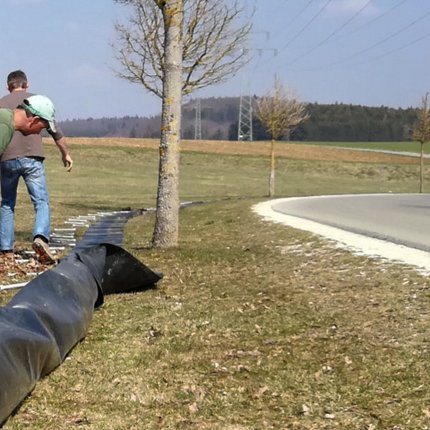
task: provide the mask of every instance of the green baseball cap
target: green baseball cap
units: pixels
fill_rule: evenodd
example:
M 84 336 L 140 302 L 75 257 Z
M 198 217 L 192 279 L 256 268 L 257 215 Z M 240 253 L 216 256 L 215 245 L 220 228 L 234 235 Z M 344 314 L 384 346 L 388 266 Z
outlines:
M 55 108 L 52 102 L 48 97 L 41 95 L 33 95 L 23 100 L 23 105 L 21 106 L 32 114 L 41 118 L 45 120 L 49 123 L 49 127 L 51 131 L 56 132 L 55 113 Z

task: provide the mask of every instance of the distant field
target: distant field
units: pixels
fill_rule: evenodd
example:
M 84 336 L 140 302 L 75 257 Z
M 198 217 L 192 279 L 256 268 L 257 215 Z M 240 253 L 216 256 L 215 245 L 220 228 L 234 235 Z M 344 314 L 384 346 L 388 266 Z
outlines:
M 46 140 L 46 168 L 51 200 L 53 226 L 57 226 L 67 217 L 97 210 L 146 207 L 155 205 L 157 179 L 158 157 L 158 141 L 154 139 L 98 138 L 69 138 L 69 144 L 75 163 L 72 174 L 67 174 L 61 164 L 58 151 L 50 140 Z M 407 192 L 418 191 L 419 162 L 417 158 L 364 151 L 352 151 L 336 146 L 345 144 L 324 142 L 319 144 L 276 143 L 277 160 L 276 191 L 278 196 L 337 193 L 384 192 L 392 191 Z M 264 197 L 267 192 L 267 180 L 270 146 L 268 142 L 202 141 L 184 140 L 182 144 L 180 193 L 183 200 L 197 199 L 204 200 L 244 197 Z M 16 211 L 16 240 L 24 245 L 30 239 L 33 213 L 27 193 L 21 183 Z M 361 144 L 349 144 L 356 147 Z
M 400 151 L 401 146 L 405 150 L 412 151 L 407 145 L 413 145 L 417 153 L 419 149 L 418 144 L 405 142 L 401 143 L 376 143 L 381 147 L 373 146 L 373 143 L 365 142 L 276 142 L 276 156 L 294 159 L 329 161 L 363 162 L 368 163 L 404 163 L 408 164 L 417 162 L 411 158 L 386 154 L 370 154 L 364 151 L 345 151 L 344 148 L 365 149 L 390 149 L 390 145 Z M 183 151 L 203 152 L 244 155 L 259 155 L 268 156 L 270 149 L 270 142 L 266 141 L 245 142 L 229 141 L 189 140 L 182 140 L 181 147 Z M 74 145 L 92 146 L 127 147 L 158 149 L 158 139 L 104 138 L 72 138 L 68 140 Z
M 298 142 L 296 143 L 319 145 L 325 146 L 338 147 L 360 149 L 385 150 L 390 151 L 407 152 L 411 152 L 420 153 L 420 144 L 417 142 L 405 141 L 403 142 Z M 430 153 L 430 145 L 426 144 L 424 146 L 424 153 Z

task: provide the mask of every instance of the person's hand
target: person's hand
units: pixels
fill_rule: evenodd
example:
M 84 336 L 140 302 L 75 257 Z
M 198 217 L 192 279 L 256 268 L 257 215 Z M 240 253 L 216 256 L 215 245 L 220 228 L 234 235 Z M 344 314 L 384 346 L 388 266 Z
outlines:
M 69 154 L 68 154 L 63 157 L 63 163 L 66 168 L 67 172 L 71 172 L 73 165 L 73 161 Z

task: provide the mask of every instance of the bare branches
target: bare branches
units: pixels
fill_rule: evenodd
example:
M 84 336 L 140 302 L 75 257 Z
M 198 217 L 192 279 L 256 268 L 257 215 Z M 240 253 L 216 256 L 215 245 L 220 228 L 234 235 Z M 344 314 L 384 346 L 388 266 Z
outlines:
M 420 142 L 420 193 L 424 192 L 423 191 L 424 177 L 424 144 L 430 141 L 430 111 L 428 103 L 428 96 L 429 94 L 428 91 L 422 99 L 422 105 L 418 115 L 418 119 L 413 129 L 412 136 L 414 140 Z
M 245 48 L 247 38 L 252 26 L 248 23 L 240 27 L 238 22 L 244 11 L 236 1 L 231 2 L 228 6 L 221 1 L 209 0 L 187 0 L 190 8 L 186 17 L 186 21 L 184 37 L 184 54 L 183 58 L 184 76 L 183 91 L 187 94 L 197 89 L 222 81 L 243 66 L 247 60 Z
M 182 34 L 183 44 L 182 66 L 183 70 L 182 90 L 184 95 L 196 90 L 222 81 L 240 69 L 248 60 L 248 52 L 245 45 L 252 26 L 249 22 L 241 22 L 245 9 L 239 5 L 239 0 L 184 0 L 184 21 Z M 115 27 L 118 37 L 118 42 L 114 49 L 122 70 L 117 75 L 129 81 L 141 84 L 149 91 L 162 98 L 162 89 L 164 53 L 163 49 L 165 33 L 162 20 L 170 18 L 164 15 L 166 0 L 114 0 L 132 8 L 133 13 L 127 25 L 117 23 Z
M 421 108 L 418 115 L 418 120 L 414 127 L 412 135 L 413 139 L 418 142 L 423 143 L 430 141 L 430 110 L 428 104 L 428 92 L 422 99 L 422 103 Z
M 121 66 L 122 71 L 117 73 L 118 76 L 131 82 L 141 84 L 149 91 L 160 97 L 162 96 L 163 58 L 163 35 L 162 31 L 163 27 L 162 23 L 163 17 L 154 1 L 150 0 L 135 1 L 133 0 L 115 0 L 119 3 L 124 3 L 133 6 L 134 14 L 130 18 L 127 26 L 118 23 L 114 26 L 118 36 L 119 44 L 115 55 Z
M 269 197 L 273 196 L 275 192 L 275 142 L 283 135 L 289 136 L 291 129 L 298 124 L 308 118 L 304 104 L 298 100 L 292 92 L 285 89 L 279 79 L 275 77 L 274 84 L 269 94 L 261 98 L 257 101 L 256 114 L 271 135 L 272 139 L 271 146 L 271 162 L 269 178 Z
M 273 87 L 269 94 L 261 98 L 257 101 L 256 114 L 271 135 L 274 140 L 278 140 L 282 135 L 290 133 L 291 129 L 308 118 L 304 104 L 300 102 L 291 90 L 286 90 L 278 78 L 275 78 Z

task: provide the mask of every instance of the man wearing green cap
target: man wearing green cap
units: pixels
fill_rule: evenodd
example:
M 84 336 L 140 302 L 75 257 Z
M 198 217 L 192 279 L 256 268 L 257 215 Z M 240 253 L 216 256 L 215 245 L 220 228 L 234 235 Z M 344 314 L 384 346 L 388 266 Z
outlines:
M 0 157 L 5 151 L 11 142 L 14 135 L 15 131 L 19 131 L 23 136 L 38 135 L 44 128 L 49 129 L 55 132 L 55 108 L 52 102 L 48 97 L 41 95 L 31 95 L 23 100 L 15 109 L 0 108 Z M 0 239 L 2 243 L 1 252 L 5 254 L 12 253 L 13 249 L 14 234 L 13 229 L 13 210 L 16 198 L 16 192 L 19 176 L 14 174 L 7 174 L 3 172 L 1 177 L 2 187 L 2 197 Z M 33 247 L 37 254 L 47 262 L 54 262 L 47 243 L 47 237 L 46 242 L 35 233 L 35 238 L 33 243 Z M 5 202 L 4 197 L 3 188 L 7 183 L 9 189 L 15 189 L 15 193 L 10 192 L 8 207 L 10 207 L 6 215 L 3 212 Z M 42 188 L 38 181 L 33 181 L 29 176 L 28 181 L 32 185 L 26 184 L 29 190 Z M 40 209 L 41 214 L 40 217 L 47 218 L 49 225 L 49 213 L 47 217 L 45 211 Z M 48 206 L 48 197 L 41 199 L 47 203 L 43 206 Z M 8 242 L 5 249 L 3 245 L 3 242 Z M 37 162 L 37 160 L 30 159 L 29 162 Z M 35 205 L 40 206 L 38 202 L 34 201 Z M 36 228 L 42 228 L 44 233 L 45 228 L 39 226 Z
M 55 109 L 50 99 L 45 96 L 39 95 L 35 95 L 24 100 L 24 103 L 13 110 L 4 108 L 0 108 L 0 155 L 3 153 L 11 141 L 15 131 L 20 131 L 23 135 L 38 134 L 45 128 L 51 127 L 51 124 L 55 124 Z
M 50 251 L 49 245 L 50 229 L 50 210 L 48 189 L 44 165 L 44 154 L 42 138 L 39 134 L 24 135 L 20 132 L 15 132 L 12 141 L 0 156 L 1 189 L 0 224 L 0 253 L 13 256 L 14 236 L 14 210 L 16 205 L 18 186 L 19 182 L 22 178 L 34 207 L 33 242 L 33 248 L 42 262 L 56 262 Z M 22 70 L 14 70 L 7 75 L 7 87 L 10 93 L 0 99 L 0 107 L 12 109 L 20 105 L 24 104 L 24 100 L 35 95 L 28 91 L 29 87 L 27 76 Z M 50 121 L 50 125 L 47 131 L 54 141 L 61 154 L 61 158 L 67 172 L 72 171 L 73 161 L 68 150 L 64 134 L 54 121 Z M 39 103 L 38 110 L 42 107 L 47 111 L 45 118 L 53 115 L 50 105 Z M 34 112 L 31 107 L 27 106 L 29 113 Z M 37 100 L 33 99 L 32 107 Z

